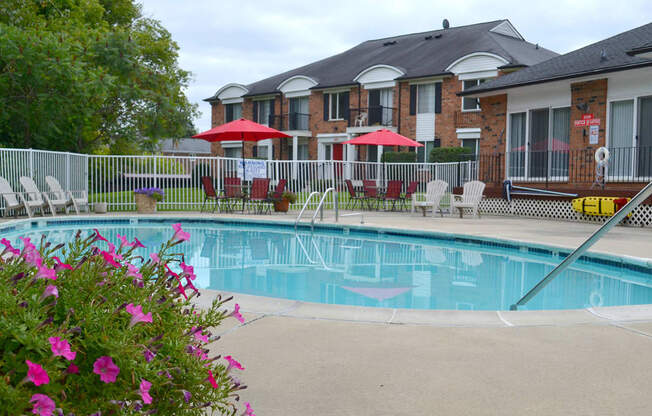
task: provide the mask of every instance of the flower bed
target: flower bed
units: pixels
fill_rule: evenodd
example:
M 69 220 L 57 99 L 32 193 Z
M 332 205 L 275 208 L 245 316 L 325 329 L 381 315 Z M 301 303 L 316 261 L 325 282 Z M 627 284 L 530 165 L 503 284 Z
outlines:
M 245 370 L 233 357 L 209 356 L 208 344 L 218 340 L 209 332 L 230 316 L 243 322 L 237 303 L 231 312 L 224 308 L 231 298 L 223 299 L 219 295 L 208 310 L 198 310 L 190 301 L 200 293 L 192 284 L 195 277 L 193 267 L 184 263 L 183 255 L 171 253 L 173 248 L 189 239 L 189 234 L 175 223 L 173 237 L 147 260 L 139 256 L 140 240 L 131 242 L 120 235 L 117 247 L 97 232 L 85 238 L 78 232 L 75 239 L 66 246 L 52 246 L 43 238 L 37 247 L 27 238 L 22 238 L 22 250 L 13 247 L 7 239 L 1 240 L 0 253 L 0 374 L 0 409 L 12 409 L 13 414 L 65 415 L 144 414 L 177 415 L 204 415 L 208 408 L 226 415 L 237 413 L 238 391 L 244 388 L 234 373 Z M 248 402 L 243 414 L 254 415 Z

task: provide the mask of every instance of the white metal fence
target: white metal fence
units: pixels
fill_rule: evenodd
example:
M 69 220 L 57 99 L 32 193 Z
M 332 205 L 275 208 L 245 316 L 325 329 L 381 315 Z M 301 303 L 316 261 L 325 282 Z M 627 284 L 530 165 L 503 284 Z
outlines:
M 127 211 L 136 210 L 133 189 L 145 187 L 158 187 L 166 192 L 165 200 L 158 204 L 159 210 L 199 210 L 204 202 L 204 193 L 201 186 L 201 176 L 212 176 L 216 190 L 224 190 L 224 177 L 241 177 L 246 189 L 253 177 L 266 177 L 271 179 L 271 191 L 282 178 L 288 180 L 286 189 L 296 193 L 297 200 L 290 209 L 300 209 L 311 191 L 323 192 L 330 187 L 338 189 L 341 202 L 345 203 L 348 198 L 344 180 L 351 179 L 355 187 L 361 187 L 363 179 L 374 179 L 381 188 L 390 180 L 401 180 L 404 184 L 404 192 L 411 181 L 419 182 L 418 192 L 424 192 L 427 181 L 441 179 L 449 183 L 450 187 L 460 186 L 467 181 L 477 179 L 477 161 L 426 164 L 424 163 L 398 163 L 319 161 L 246 160 L 217 157 L 159 156 L 85 155 L 25 149 L 0 149 L 0 175 L 8 180 L 15 192 L 23 191 L 18 180 L 20 176 L 31 176 L 42 191 L 48 190 L 44 178 L 48 175 L 55 176 L 66 190 L 87 190 L 91 204 L 105 201 L 110 211 Z M 334 196 L 329 194 L 326 206 L 331 208 Z M 4 200 L 0 197 L 0 211 L 4 211 Z M 318 204 L 315 200 L 308 208 L 314 210 Z

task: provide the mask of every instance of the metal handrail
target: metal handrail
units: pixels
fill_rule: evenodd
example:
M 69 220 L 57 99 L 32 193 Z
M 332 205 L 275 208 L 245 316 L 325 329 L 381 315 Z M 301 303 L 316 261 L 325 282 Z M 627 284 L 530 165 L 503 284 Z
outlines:
M 315 229 L 314 228 L 314 224 L 317 214 L 320 213 L 320 220 L 323 221 L 323 205 L 328 194 L 335 191 L 335 188 L 331 187 L 327 188 L 322 197 L 312 217 L 311 222 L 311 228 Z M 335 200 L 336 206 L 337 204 L 337 197 Z M 337 205 L 336 207 L 336 212 L 337 210 Z
M 317 195 L 318 197 L 319 193 L 318 191 L 313 191 L 309 196 L 303 206 L 300 212 L 295 221 L 294 228 L 297 229 L 297 226 L 305 210 L 314 196 Z
M 618 211 L 576 249 L 520 299 L 514 304 L 510 306 L 510 310 L 516 310 L 527 302 L 544 288 L 556 277 L 581 256 L 607 232 L 622 220 L 645 200 L 652 195 L 652 181 L 646 186 L 623 207 Z

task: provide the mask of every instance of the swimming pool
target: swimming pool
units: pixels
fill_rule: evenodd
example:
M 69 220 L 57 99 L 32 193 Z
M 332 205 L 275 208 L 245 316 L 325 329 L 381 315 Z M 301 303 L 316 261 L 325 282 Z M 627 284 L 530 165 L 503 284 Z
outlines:
M 196 286 L 216 290 L 321 303 L 396 308 L 452 310 L 506 310 L 544 276 L 568 254 L 568 250 L 472 237 L 429 233 L 418 235 L 414 232 L 356 227 L 318 227 L 313 234 L 304 228 L 297 232 L 289 225 L 224 219 L 136 218 L 86 219 L 43 219 L 0 225 L 0 235 L 20 247 L 18 236 L 28 236 L 37 241 L 43 233 L 54 243 L 70 241 L 77 229 L 88 235 L 97 227 L 109 241 L 117 241 L 117 234 L 136 237 L 147 246 L 141 253 L 145 257 L 171 236 L 171 223 L 182 222 L 184 230 L 191 232 L 191 240 L 178 246 L 197 273 Z M 589 307 L 646 304 L 652 303 L 652 266 L 643 262 L 635 262 L 616 257 L 591 255 L 583 257 L 522 308 L 531 310 L 584 308 Z

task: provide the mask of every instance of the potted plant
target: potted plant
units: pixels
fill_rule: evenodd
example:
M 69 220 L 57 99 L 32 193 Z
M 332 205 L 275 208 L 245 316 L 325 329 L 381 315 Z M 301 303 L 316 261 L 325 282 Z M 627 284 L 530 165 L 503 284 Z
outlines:
M 288 212 L 289 208 L 289 205 L 295 203 L 297 199 L 297 195 L 290 191 L 284 191 L 282 195 L 281 199 L 274 202 L 274 208 L 276 212 Z
M 139 188 L 134 190 L 136 204 L 138 213 L 152 213 L 156 212 L 156 204 L 164 199 L 164 192 L 162 189 L 155 187 L 149 188 Z

